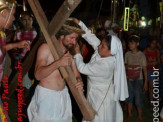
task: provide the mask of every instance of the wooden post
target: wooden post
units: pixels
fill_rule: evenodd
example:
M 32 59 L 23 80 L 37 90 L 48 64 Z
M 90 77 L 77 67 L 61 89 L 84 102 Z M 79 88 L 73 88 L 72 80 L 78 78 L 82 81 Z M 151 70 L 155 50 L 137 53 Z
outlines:
M 48 23 L 44 13 L 38 1 L 39 0 L 28 0 L 28 1 L 35 16 L 38 22 L 46 40 L 49 47 L 54 58 L 55 59 L 59 59 L 62 55 L 63 57 L 63 53 L 58 43 L 58 41 L 55 36 L 56 32 L 58 31 L 64 22 L 71 13 L 77 6 L 80 2 L 82 0 L 66 0 L 63 4 L 58 11 L 60 12 L 56 14 L 56 15 L 52 20 L 52 21 L 48 26 L 47 23 Z M 60 72 L 67 82 L 72 93 L 83 115 L 83 117 L 87 120 L 93 120 L 96 112 L 95 111 L 90 104 L 89 104 L 84 95 L 81 91 L 76 89 L 74 85 L 77 82 L 75 77 L 70 67 L 68 66 L 60 68 L 59 67 Z M 60 13 L 61 12 L 63 13 Z

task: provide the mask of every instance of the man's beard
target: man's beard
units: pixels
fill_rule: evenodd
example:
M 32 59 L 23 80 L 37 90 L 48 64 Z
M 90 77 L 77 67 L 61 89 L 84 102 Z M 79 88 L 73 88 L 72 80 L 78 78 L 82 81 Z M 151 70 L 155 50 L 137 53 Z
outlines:
M 75 47 L 72 43 L 72 46 L 64 45 L 67 50 L 67 52 L 68 50 L 71 55 L 75 55 Z

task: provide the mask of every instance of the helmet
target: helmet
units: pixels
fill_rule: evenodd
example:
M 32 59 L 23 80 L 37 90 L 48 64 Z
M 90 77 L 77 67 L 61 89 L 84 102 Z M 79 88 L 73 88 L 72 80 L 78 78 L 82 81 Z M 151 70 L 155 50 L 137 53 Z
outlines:
M 5 9 L 7 8 L 11 9 L 13 7 L 11 6 L 16 6 L 16 1 L 14 0 L 0 0 L 0 12 Z

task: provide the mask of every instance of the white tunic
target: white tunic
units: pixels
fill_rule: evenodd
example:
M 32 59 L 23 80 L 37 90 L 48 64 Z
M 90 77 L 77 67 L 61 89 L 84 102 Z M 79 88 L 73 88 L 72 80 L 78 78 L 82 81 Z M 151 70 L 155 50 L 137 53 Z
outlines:
M 97 114 L 94 119 L 90 122 L 123 122 L 123 114 L 119 101 L 115 101 L 114 98 L 114 92 L 113 77 L 115 65 L 115 57 L 113 56 L 107 57 L 102 59 L 98 53 L 97 48 L 100 43 L 100 41 L 96 38 L 94 34 L 90 34 L 92 33 L 85 27 L 81 21 L 79 24 L 86 33 L 82 36 L 89 42 L 87 43 L 91 44 L 95 51 L 89 63 L 85 64 L 81 55 L 82 54 L 78 54 L 74 56 L 77 67 L 80 73 L 84 74 L 88 76 L 88 80 L 87 97 L 88 100 L 92 106 L 97 112 Z M 84 119 L 83 122 L 85 122 Z

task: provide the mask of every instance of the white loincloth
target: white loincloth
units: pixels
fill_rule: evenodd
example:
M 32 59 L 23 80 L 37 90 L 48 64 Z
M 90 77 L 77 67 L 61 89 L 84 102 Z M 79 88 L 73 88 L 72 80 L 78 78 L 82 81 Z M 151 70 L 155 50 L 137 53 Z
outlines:
M 58 91 L 52 90 L 42 87 L 39 85 L 36 86 L 35 92 L 27 111 L 28 113 L 28 117 L 30 122 L 72 122 L 72 109 L 71 102 L 67 87 L 65 87 L 62 91 Z

